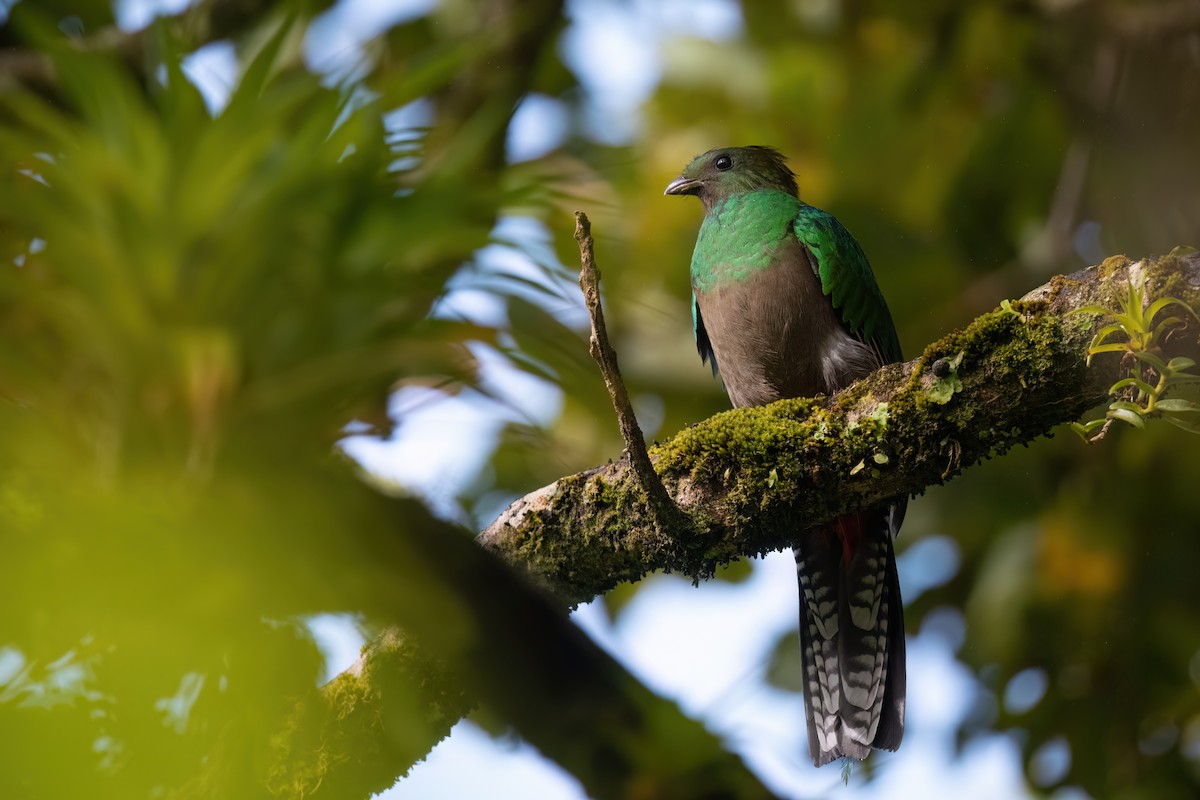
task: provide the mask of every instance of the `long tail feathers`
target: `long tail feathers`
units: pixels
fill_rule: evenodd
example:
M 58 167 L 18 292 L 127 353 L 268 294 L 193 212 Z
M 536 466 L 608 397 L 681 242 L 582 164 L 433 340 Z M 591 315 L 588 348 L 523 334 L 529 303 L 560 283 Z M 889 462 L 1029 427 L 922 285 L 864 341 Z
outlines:
M 891 539 L 903 509 L 882 509 L 842 518 L 831 527 L 805 531 L 795 552 L 801 599 L 800 629 L 810 753 L 817 767 L 843 756 L 864 759 L 872 747 L 896 751 L 903 735 L 905 692 L 905 651 L 902 607 Z

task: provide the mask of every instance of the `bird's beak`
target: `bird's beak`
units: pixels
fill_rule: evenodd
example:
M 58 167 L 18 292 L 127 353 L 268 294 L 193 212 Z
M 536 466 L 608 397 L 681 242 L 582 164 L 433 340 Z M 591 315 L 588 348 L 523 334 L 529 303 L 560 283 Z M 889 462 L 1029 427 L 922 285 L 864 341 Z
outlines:
M 670 183 L 664 191 L 664 195 L 681 195 L 698 194 L 700 190 L 701 185 L 700 181 L 695 180 L 680 176 Z

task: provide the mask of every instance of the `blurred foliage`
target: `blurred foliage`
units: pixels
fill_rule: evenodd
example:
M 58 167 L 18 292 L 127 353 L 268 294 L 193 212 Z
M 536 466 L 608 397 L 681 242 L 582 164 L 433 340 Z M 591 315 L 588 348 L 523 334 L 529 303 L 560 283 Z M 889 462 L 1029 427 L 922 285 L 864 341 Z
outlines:
M 722 144 L 771 143 L 791 157 L 805 200 L 838 214 L 867 250 L 909 353 L 980 311 L 1111 253 L 1164 253 L 1200 232 L 1200 43 L 1194 3 L 1107 0 L 897 4 L 866 0 L 767 0 L 741 5 L 741 24 L 714 38 L 668 36 L 661 49 L 662 73 L 632 142 L 614 146 L 589 123 L 590 91 L 571 70 L 558 15 L 520 20 L 550 46 L 493 50 L 497 3 L 447 2 L 369 42 L 359 69 L 337 80 L 299 65 L 304 28 L 323 3 L 215 3 L 242 67 L 230 104 L 213 118 L 179 68 L 179 58 L 205 43 L 203 26 L 162 21 L 141 34 L 139 57 L 88 52 L 70 39 L 113 23 L 108 2 L 25 3 L 14 6 L 0 42 L 52 58 L 54 85 L 25 92 L 0 84 L 0 538 L 0 741 L 13 767 L 0 771 L 0 796 L 132 797 L 160 791 L 212 797 L 218 761 L 232 783 L 263 770 L 267 740 L 320 672 L 321 658 L 299 618 L 320 611 L 355 611 L 375 626 L 388 582 L 421 580 L 420 564 L 387 563 L 387 537 L 424 524 L 424 512 L 364 487 L 334 447 L 353 419 L 386 432 L 385 393 L 404 384 L 490 391 L 479 379 L 479 345 L 561 389 L 562 411 L 552 423 L 509 422 L 489 463 L 459 499 L 484 524 L 499 501 L 620 454 L 620 435 L 578 329 L 570 328 L 562 265 L 577 261 L 570 212 L 583 207 L 594 223 L 611 334 L 648 435 L 662 437 L 727 406 L 691 344 L 686 271 L 700 210 L 660 194 L 692 155 Z M 951 581 L 911 599 L 907 629 L 915 634 L 931 612 L 961 614 L 967 634 L 958 656 L 979 674 L 978 698 L 960 738 L 1016 730 L 1035 792 L 1076 785 L 1096 797 L 1190 797 L 1200 788 L 1200 639 L 1195 441 L 1152 423 L 1145 432 L 1120 429 L 1092 448 L 1064 435 L 989 463 L 916 501 L 900 546 L 936 533 L 957 541 L 963 565 Z M 557 147 L 530 162 L 504 164 L 505 134 L 515 101 L 535 91 L 567 109 L 568 131 Z M 552 237 L 552 251 L 513 242 L 541 272 L 525 278 L 492 270 L 477 255 L 505 215 L 533 220 Z M 496 298 L 503 312 L 486 325 L 431 312 L 451 284 Z M 418 100 L 433 106 L 420 130 L 388 130 L 384 114 Z M 1036 767 L 1039 747 L 1065 741 L 1069 765 L 1051 776 Z M 1042 674 L 1047 687 L 1028 704 L 1010 702 L 1012 678 Z
M 434 162 L 421 137 L 385 129 L 385 113 L 441 86 L 480 54 L 425 30 L 419 63 L 377 82 L 371 94 L 305 70 L 298 59 L 307 3 L 285 4 L 238 33 L 241 73 L 227 105 L 214 119 L 181 69 L 181 56 L 201 43 L 167 20 L 137 35 L 146 67 L 74 44 L 59 19 L 25 2 L 15 7 L 4 37 L 47 65 L 54 85 L 0 92 L 0 264 L 0 532 L 0 746 L 7 753 L 0 788 L 2 797 L 252 796 L 271 760 L 270 747 L 298 699 L 313 691 L 324 663 L 302 619 L 322 611 L 354 612 L 368 628 L 393 619 L 391 596 L 422 596 L 448 632 L 468 623 L 438 598 L 430 564 L 396 558 L 396 540 L 435 527 L 423 508 L 369 488 L 335 447 L 347 425 L 387 432 L 386 396 L 399 382 L 457 388 L 475 384 L 477 367 L 467 344 L 495 342 L 496 330 L 429 315 L 449 279 L 486 244 L 501 207 L 521 199 L 494 176 L 479 186 L 478 171 L 503 172 L 459 134 L 472 121 L 496 124 L 496 117 L 437 118 L 449 156 Z M 394 724 L 399 741 L 423 725 L 416 697 Z M 113 22 L 107 2 L 86 7 L 87 33 Z

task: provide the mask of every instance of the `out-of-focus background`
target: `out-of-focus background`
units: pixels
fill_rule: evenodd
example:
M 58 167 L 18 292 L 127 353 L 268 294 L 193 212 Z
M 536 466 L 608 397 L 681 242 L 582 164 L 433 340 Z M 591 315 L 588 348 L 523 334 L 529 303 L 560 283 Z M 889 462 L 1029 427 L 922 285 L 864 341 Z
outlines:
M 691 342 L 687 269 L 701 208 L 661 192 L 693 154 L 724 144 L 773 144 L 791 159 L 805 200 L 837 214 L 866 249 L 909 354 L 1009 297 L 1113 254 L 1153 255 L 1200 240 L 1200 2 L 1099 0 L 960 2 L 538 0 L 345 0 L 334 2 L 8 0 L 0 10 L 0 796 L 17 798 L 206 796 L 205 765 L 224 758 L 250 787 L 295 699 L 346 667 L 388 619 L 378 598 L 392 584 L 421 580 L 423 565 L 381 560 L 387 541 L 425 523 L 421 506 L 469 531 L 481 529 L 514 497 L 620 454 L 623 445 L 585 343 L 571 211 L 586 210 L 594 225 L 608 321 L 644 431 L 659 440 L 728 406 Z M 782 797 L 1177 798 L 1200 792 L 1200 441 L 1163 424 L 1086 445 L 1067 430 L 976 468 L 913 501 L 898 547 L 909 643 L 909 727 L 903 747 L 843 774 L 808 764 L 799 691 L 794 576 L 786 553 L 729 566 L 697 589 L 680 576 L 655 576 L 579 608 L 573 618 L 647 685 L 708 726 Z M 382 798 L 583 798 L 581 784 L 516 738 L 484 708 Z

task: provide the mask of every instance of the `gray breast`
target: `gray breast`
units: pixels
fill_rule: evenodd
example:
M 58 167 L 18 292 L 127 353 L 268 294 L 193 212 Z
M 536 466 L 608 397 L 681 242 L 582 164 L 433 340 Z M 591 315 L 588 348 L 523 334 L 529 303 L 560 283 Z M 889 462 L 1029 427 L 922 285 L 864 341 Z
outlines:
M 711 291 L 695 293 L 700 314 L 729 397 L 735 406 L 762 405 L 779 399 L 831 393 L 880 366 L 874 351 L 846 331 L 827 297 L 822 294 L 819 281 L 811 266 L 806 249 L 797 241 L 779 252 L 771 267 L 756 271 L 743 281 L 720 281 Z

